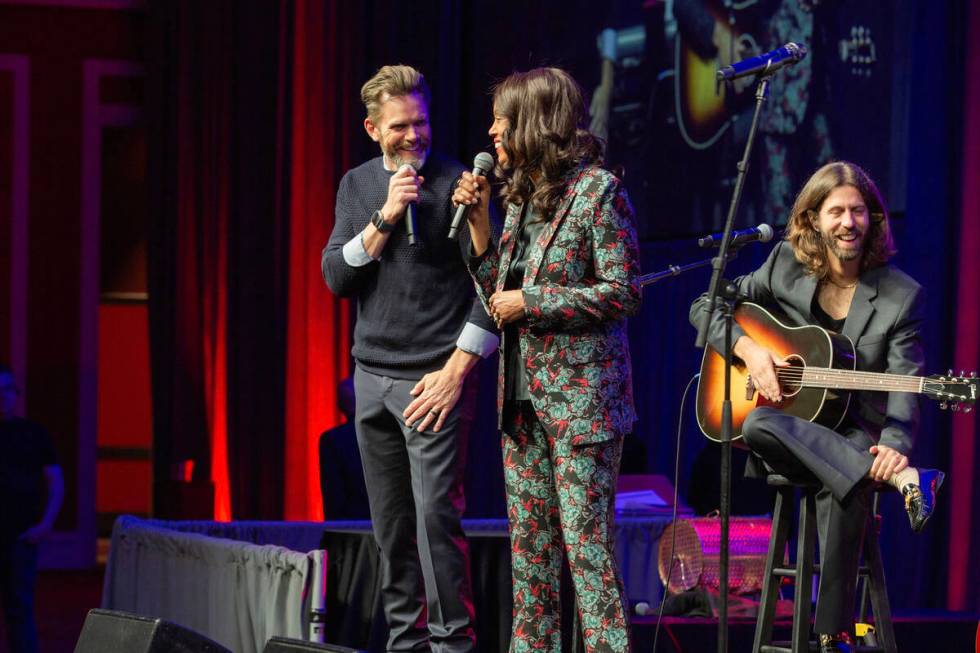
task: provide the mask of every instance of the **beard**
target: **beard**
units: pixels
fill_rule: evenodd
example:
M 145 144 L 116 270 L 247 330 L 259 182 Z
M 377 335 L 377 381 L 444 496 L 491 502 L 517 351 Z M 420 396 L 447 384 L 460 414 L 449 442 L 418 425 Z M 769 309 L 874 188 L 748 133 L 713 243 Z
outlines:
M 400 147 L 391 147 L 387 144 L 382 147 L 383 153 L 385 157 L 393 166 L 395 170 L 406 164 L 410 165 L 416 170 L 420 170 L 424 165 L 430 152 L 430 142 L 423 140 L 419 140 L 414 149 L 407 149 Z
M 850 261 L 861 257 L 864 252 L 864 234 L 856 230 L 847 233 L 855 233 L 855 240 L 859 243 L 858 247 L 847 249 L 843 248 L 837 238 L 838 235 L 845 235 L 843 234 L 829 234 L 821 231 L 821 238 L 827 249 L 831 254 L 835 256 L 841 261 Z

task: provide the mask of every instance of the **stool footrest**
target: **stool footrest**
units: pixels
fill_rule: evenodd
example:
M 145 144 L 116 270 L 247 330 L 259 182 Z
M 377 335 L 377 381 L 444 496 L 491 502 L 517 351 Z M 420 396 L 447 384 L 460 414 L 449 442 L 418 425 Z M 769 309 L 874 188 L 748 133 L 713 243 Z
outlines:
M 771 575 L 778 576 L 795 577 L 797 568 L 789 566 L 779 566 L 772 568 Z M 819 563 L 813 563 L 812 572 L 815 575 L 819 575 L 820 571 L 820 567 Z

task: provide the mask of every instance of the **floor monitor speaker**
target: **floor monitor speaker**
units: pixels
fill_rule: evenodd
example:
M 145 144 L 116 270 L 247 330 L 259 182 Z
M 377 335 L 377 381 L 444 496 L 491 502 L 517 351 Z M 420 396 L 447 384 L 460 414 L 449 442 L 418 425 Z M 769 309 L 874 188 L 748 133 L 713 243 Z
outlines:
M 73 653 L 231 653 L 228 649 L 189 629 L 166 620 L 117 611 L 94 609 L 88 613 Z

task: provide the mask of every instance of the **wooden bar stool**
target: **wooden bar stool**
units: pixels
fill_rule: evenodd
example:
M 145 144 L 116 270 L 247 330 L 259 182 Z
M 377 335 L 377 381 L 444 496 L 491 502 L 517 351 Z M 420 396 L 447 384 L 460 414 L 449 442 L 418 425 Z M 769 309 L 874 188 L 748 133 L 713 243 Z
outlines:
M 816 495 L 821 486 L 815 479 L 799 480 L 773 474 L 767 477 L 767 483 L 775 488 L 777 493 L 773 515 L 773 522 L 764 575 L 762 594 L 753 644 L 753 653 L 804 653 L 810 650 L 811 597 L 813 578 L 819 574 L 819 566 L 813 562 L 816 542 Z M 877 646 L 854 647 L 859 651 L 889 653 L 896 653 L 896 646 L 879 544 L 879 522 L 876 497 L 869 527 L 865 529 L 864 562 L 858 572 L 865 582 L 870 596 L 875 621 Z M 794 605 L 791 638 L 789 642 L 773 642 L 772 637 L 778 591 L 783 577 L 794 578 Z M 789 564 L 784 559 L 792 518 L 796 490 L 800 491 L 797 555 L 795 563 Z M 876 493 L 889 488 L 875 486 Z

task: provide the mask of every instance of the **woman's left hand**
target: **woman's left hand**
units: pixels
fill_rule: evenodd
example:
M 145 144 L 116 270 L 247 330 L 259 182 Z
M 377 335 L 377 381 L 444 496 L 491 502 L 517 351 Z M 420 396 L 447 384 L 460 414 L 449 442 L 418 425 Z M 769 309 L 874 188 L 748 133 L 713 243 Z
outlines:
M 493 294 L 489 300 L 489 304 L 491 311 L 491 317 L 496 323 L 498 328 L 502 328 L 506 324 L 518 321 L 525 317 L 525 306 L 523 292 L 519 289 L 514 290 L 500 291 Z

